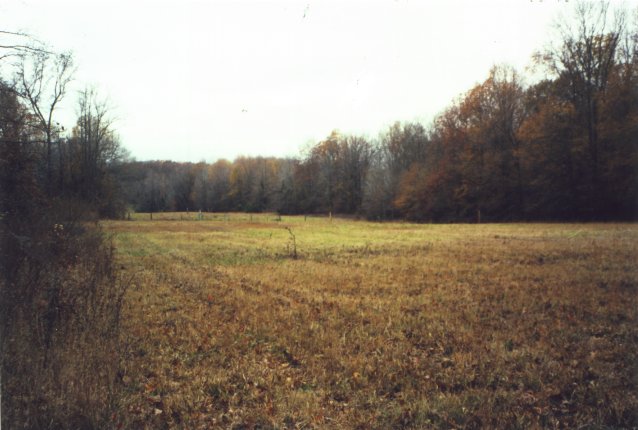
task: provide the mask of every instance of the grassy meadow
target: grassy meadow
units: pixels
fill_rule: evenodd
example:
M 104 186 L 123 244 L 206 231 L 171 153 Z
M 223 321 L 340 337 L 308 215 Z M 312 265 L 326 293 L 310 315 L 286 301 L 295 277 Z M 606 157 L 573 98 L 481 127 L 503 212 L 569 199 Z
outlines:
M 201 221 L 196 213 L 161 214 L 135 214 L 132 220 L 102 222 L 103 230 L 113 235 L 120 271 L 130 283 L 123 312 L 123 358 L 118 380 L 123 392 L 112 418 L 115 428 L 549 428 L 621 428 L 638 426 L 638 224 L 531 224 L 421 225 L 405 223 L 373 223 L 348 219 L 237 214 L 205 214 Z

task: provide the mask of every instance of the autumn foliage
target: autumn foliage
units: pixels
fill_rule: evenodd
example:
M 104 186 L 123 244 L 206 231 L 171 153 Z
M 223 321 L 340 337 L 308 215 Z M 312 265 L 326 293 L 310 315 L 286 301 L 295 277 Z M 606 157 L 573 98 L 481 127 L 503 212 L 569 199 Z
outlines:
M 277 211 L 281 213 L 336 213 L 360 215 L 372 219 L 406 219 L 422 221 L 605 220 L 635 219 L 638 213 L 638 32 L 629 15 L 612 11 L 607 5 L 582 3 L 575 7 L 575 19 L 560 24 L 558 44 L 535 55 L 536 72 L 531 82 L 509 66 L 494 66 L 486 78 L 458 98 L 427 127 L 416 122 L 394 123 L 375 139 L 332 132 L 327 138 L 307 148 L 298 159 L 241 157 L 232 162 L 188 164 L 168 162 L 135 163 L 128 166 L 132 173 L 124 189 L 130 189 L 129 202 L 137 210 Z

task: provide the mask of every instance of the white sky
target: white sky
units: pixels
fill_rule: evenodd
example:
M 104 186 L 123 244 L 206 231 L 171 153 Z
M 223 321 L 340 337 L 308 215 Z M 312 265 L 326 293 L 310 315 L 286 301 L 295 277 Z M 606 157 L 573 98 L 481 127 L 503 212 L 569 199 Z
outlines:
M 417 120 L 427 124 L 456 97 L 486 78 L 492 64 L 509 63 L 522 72 L 534 51 L 546 45 L 551 25 L 559 12 L 569 13 L 574 3 L 555 0 L 445 1 L 390 0 L 386 1 L 191 1 L 185 0 L 123 1 L 89 1 L 1 0 L 0 5 L 0 30 L 24 30 L 46 41 L 57 50 L 73 50 L 78 68 L 73 89 L 58 116 L 69 127 L 73 122 L 76 91 L 86 84 L 94 85 L 110 100 L 121 140 L 135 158 L 186 161 L 232 159 L 239 155 L 296 156 L 305 143 L 326 138 L 332 129 L 374 137 L 395 121 Z

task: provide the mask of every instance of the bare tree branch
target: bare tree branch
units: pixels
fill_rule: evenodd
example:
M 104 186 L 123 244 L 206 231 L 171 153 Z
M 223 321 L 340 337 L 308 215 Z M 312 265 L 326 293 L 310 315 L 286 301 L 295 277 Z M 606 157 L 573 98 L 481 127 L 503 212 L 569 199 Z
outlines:
M 52 54 L 45 51 L 34 51 L 32 52 L 22 52 L 19 56 L 19 61 L 16 65 L 15 80 L 16 93 L 26 102 L 37 120 L 37 128 L 46 136 L 46 148 L 47 176 L 52 177 L 52 143 L 54 131 L 53 117 L 56 107 L 66 94 L 67 86 L 71 80 L 74 71 L 71 53 Z

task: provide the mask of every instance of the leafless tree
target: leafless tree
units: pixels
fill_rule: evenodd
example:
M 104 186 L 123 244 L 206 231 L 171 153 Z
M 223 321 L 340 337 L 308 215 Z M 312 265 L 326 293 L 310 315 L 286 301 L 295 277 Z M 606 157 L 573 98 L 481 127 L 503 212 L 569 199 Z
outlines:
M 44 141 L 46 154 L 46 169 L 48 181 L 51 185 L 53 170 L 52 150 L 53 140 L 58 130 L 54 118 L 54 113 L 58 105 L 66 95 L 68 84 L 71 82 L 74 70 L 72 54 L 68 52 L 55 54 L 43 48 L 34 47 L 30 48 L 26 45 L 19 51 L 16 66 L 14 87 L 18 95 L 24 100 L 31 111 L 35 122 L 34 126 L 41 132 Z
M 94 88 L 87 87 L 80 92 L 78 102 L 78 118 L 69 143 L 70 156 L 78 167 L 80 187 L 83 197 L 90 200 L 94 198 L 97 191 L 101 188 L 103 177 L 109 166 L 125 158 L 125 152 L 113 128 L 113 121 L 107 101 L 100 98 Z
M 599 137 L 600 105 L 605 95 L 611 73 L 621 52 L 620 43 L 623 39 L 626 28 L 626 12 L 621 9 L 613 10 L 608 2 L 581 2 L 576 5 L 574 20 L 562 20 L 557 25 L 561 38 L 561 45 L 545 52 L 542 60 L 559 79 L 563 81 L 568 92 L 567 97 L 571 100 L 578 115 L 579 122 L 586 132 L 587 146 L 593 188 L 598 190 L 600 170 L 600 141 Z

